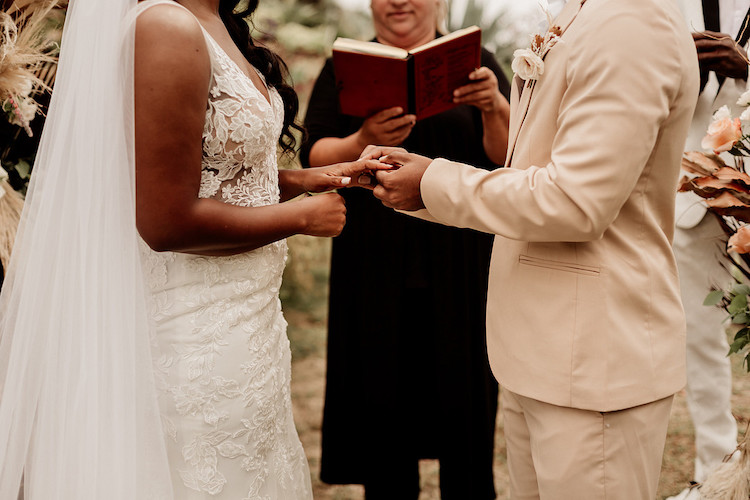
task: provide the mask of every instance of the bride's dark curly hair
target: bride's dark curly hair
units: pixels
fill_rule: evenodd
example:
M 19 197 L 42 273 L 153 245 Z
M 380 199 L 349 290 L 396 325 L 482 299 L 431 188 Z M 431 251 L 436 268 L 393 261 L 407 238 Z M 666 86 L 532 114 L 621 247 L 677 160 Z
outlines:
M 295 151 L 297 144 L 293 131 L 305 132 L 296 121 L 299 105 L 298 97 L 292 86 L 287 83 L 289 72 L 287 66 L 279 56 L 267 48 L 255 45 L 250 34 L 250 29 L 245 19 L 252 15 L 258 6 L 260 0 L 249 0 L 244 8 L 237 9 L 242 0 L 220 0 L 219 11 L 221 18 L 233 40 L 248 61 L 263 74 L 268 86 L 276 89 L 283 100 L 284 112 L 284 121 L 279 143 L 284 153 L 290 154 Z

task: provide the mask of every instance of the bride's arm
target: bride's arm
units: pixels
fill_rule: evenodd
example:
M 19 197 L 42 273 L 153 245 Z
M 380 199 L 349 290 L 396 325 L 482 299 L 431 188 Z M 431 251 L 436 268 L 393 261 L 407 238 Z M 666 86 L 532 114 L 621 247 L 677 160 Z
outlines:
M 281 201 L 291 199 L 303 193 L 317 193 L 353 186 L 369 188 L 371 181 L 371 175 L 365 160 L 350 161 L 326 166 L 306 168 L 302 170 L 280 170 L 279 175 L 279 183 L 281 190 Z
M 209 56 L 200 26 L 190 14 L 175 6 L 159 5 L 149 9 L 139 17 L 136 31 L 135 74 L 136 221 L 141 237 L 155 250 L 194 253 L 209 255 L 227 255 L 251 250 L 297 233 L 332 237 L 340 232 L 345 222 L 345 208 L 339 195 L 331 194 L 321 195 L 284 203 L 254 208 L 238 207 L 215 200 L 198 198 L 201 175 L 202 139 L 211 70 Z

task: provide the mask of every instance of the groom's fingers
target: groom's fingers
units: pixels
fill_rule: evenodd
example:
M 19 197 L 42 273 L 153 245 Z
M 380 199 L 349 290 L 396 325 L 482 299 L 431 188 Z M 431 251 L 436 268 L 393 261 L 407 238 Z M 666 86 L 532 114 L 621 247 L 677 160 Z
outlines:
M 392 194 L 390 191 L 380 184 L 378 184 L 373 190 L 373 194 L 377 199 L 381 201 L 384 206 L 388 208 L 394 209 L 398 208 L 391 202 Z
M 368 171 L 376 172 L 383 170 L 394 170 L 394 165 L 381 161 L 377 159 L 365 160 L 365 165 Z
M 399 172 L 397 171 L 380 170 L 373 172 L 377 184 L 380 189 L 378 191 L 384 197 L 377 197 L 382 200 L 388 197 L 394 190 L 398 189 L 398 177 L 393 177 Z
M 409 153 L 404 150 L 397 150 L 386 154 L 378 158 L 379 162 L 387 163 L 392 165 L 401 166 L 405 165 L 415 156 L 411 153 Z
M 370 145 L 365 148 L 360 156 L 360 159 L 376 159 L 395 151 L 401 151 L 405 152 L 406 150 L 402 148 L 392 147 L 386 146 Z

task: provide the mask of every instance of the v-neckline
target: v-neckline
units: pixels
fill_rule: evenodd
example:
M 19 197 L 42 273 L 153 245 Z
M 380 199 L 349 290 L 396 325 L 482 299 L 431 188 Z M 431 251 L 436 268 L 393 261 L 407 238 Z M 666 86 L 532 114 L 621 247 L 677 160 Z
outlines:
M 248 63 L 251 69 L 255 72 L 266 91 L 265 93 L 255 84 L 251 76 L 246 73 L 233 58 L 229 55 L 212 35 L 201 25 L 201 27 L 206 34 L 221 52 L 226 59 L 228 59 L 235 69 L 247 79 L 256 92 L 258 92 L 266 103 L 273 109 L 271 91 L 262 74 L 252 64 Z

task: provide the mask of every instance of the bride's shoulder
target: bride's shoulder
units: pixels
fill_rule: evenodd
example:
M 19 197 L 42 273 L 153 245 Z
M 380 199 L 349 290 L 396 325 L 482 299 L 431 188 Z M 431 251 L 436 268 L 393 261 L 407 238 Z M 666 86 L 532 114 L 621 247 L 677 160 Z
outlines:
M 192 13 L 174 2 L 166 2 L 162 0 L 149 0 L 140 3 L 146 8 L 138 13 L 135 34 L 135 60 L 136 88 L 159 87 L 177 95 L 186 89 L 198 89 L 198 93 L 205 97 L 211 72 L 211 58 L 206 39 L 199 23 Z
M 205 46 L 205 41 L 201 26 L 193 14 L 184 7 L 172 1 L 156 0 L 148 0 L 138 3 L 138 13 L 136 25 L 136 39 L 146 38 L 151 42 L 161 42 L 178 47 L 197 43 Z

